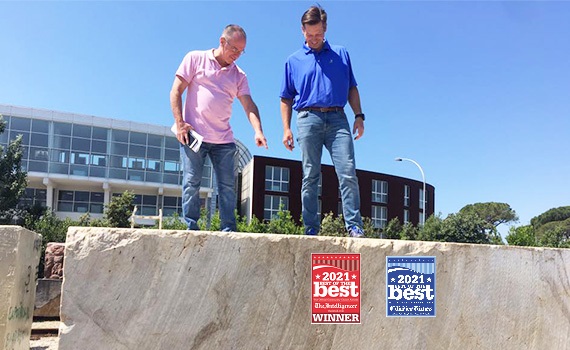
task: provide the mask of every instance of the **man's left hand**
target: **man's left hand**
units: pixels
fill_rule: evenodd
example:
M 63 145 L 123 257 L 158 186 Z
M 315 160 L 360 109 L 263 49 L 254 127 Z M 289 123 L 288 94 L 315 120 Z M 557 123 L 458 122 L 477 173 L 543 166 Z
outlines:
M 364 122 L 362 118 L 355 118 L 354 124 L 353 127 L 353 134 L 356 134 L 354 140 L 357 140 L 363 136 L 364 132 Z

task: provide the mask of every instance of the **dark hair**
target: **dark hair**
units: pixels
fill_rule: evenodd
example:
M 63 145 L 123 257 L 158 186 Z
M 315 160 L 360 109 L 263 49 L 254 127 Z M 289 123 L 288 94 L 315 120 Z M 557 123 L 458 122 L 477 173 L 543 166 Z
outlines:
M 303 15 L 301 19 L 302 26 L 309 25 L 314 25 L 322 22 L 324 27 L 326 27 L 327 21 L 327 15 L 324 9 L 319 5 L 311 6 Z
M 238 32 L 242 35 L 244 39 L 248 39 L 247 38 L 245 31 L 241 26 L 234 24 L 230 24 L 225 27 L 223 31 L 222 36 L 228 40 L 230 40 L 232 37 L 234 33 Z

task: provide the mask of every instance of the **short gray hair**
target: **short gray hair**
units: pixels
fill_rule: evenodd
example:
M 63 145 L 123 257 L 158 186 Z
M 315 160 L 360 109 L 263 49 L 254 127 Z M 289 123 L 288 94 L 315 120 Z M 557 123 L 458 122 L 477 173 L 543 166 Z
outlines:
M 222 35 L 225 39 L 230 40 L 234 34 L 234 33 L 239 32 L 244 39 L 248 39 L 247 38 L 245 31 L 241 26 L 234 24 L 228 24 L 224 29 L 222 33 Z

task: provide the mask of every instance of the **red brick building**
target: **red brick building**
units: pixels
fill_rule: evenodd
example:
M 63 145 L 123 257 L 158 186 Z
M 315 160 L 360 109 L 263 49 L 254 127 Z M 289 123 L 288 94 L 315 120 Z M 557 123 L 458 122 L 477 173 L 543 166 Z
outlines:
M 298 220 L 301 215 L 301 200 L 302 166 L 300 161 L 258 156 L 254 156 L 250 163 L 243 168 L 241 176 L 241 187 L 240 208 L 241 214 L 251 219 L 254 215 L 259 219 L 269 219 L 278 212 L 280 203 L 290 211 L 293 217 Z M 415 225 L 421 222 L 423 210 L 422 206 L 423 188 L 423 182 L 391 175 L 361 170 L 357 170 L 360 190 L 362 216 L 371 218 L 376 227 L 383 228 L 391 219 L 398 217 L 402 223 L 409 222 Z M 333 166 L 327 165 L 321 165 L 321 181 L 319 187 L 319 203 L 320 213 L 332 212 L 337 215 L 342 212 L 338 180 Z M 432 185 L 426 184 L 426 218 L 434 213 L 434 206 L 435 190 Z

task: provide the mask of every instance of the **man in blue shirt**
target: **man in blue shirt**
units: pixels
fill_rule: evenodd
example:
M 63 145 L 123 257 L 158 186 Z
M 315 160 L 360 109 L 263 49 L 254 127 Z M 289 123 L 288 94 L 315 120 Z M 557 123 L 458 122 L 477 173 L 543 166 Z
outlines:
M 316 235 L 321 227 L 318 215 L 318 186 L 321 170 L 321 162 L 323 145 L 329 151 L 339 180 L 345 225 L 351 237 L 363 237 L 358 180 L 356 176 L 352 135 L 356 133 L 355 141 L 364 134 L 364 116 L 361 109 L 360 98 L 348 53 L 344 47 L 330 44 L 325 39 L 327 13 L 319 6 L 312 6 L 303 15 L 301 21 L 305 43 L 302 48 L 288 57 L 285 67 L 285 73 L 281 90 L 281 112 L 284 131 L 283 142 L 286 148 L 292 151 L 294 147 L 294 141 L 291 126 L 292 109 L 297 111 L 298 142 L 302 153 L 303 176 L 302 191 L 302 213 L 306 235 Z M 348 101 L 355 115 L 352 133 L 343 108 Z

